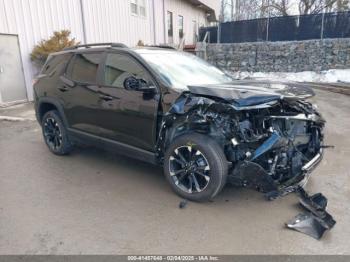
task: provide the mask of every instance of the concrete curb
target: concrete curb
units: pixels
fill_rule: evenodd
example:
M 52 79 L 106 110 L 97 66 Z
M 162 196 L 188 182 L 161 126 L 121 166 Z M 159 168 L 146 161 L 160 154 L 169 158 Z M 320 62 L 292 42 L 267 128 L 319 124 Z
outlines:
M 347 84 L 343 83 L 306 83 L 311 87 L 315 89 L 317 89 L 332 92 L 341 94 L 345 95 L 350 96 L 350 83 Z
M 5 109 L 13 106 L 24 105 L 31 102 L 28 102 L 28 100 L 19 100 L 21 101 L 8 102 L 0 103 L 0 109 Z
M 0 116 L 0 121 L 18 122 L 29 121 L 35 121 L 35 119 L 29 118 L 16 117 L 6 116 Z

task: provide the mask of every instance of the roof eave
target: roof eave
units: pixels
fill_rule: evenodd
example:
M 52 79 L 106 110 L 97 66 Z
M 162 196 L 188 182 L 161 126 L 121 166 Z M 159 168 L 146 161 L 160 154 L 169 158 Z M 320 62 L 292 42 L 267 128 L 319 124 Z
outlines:
M 186 0 L 191 3 L 197 7 L 202 9 L 206 11 L 207 14 L 207 18 L 209 22 L 214 22 L 218 21 L 216 14 L 216 12 L 215 8 L 208 6 L 204 1 L 194 0 Z

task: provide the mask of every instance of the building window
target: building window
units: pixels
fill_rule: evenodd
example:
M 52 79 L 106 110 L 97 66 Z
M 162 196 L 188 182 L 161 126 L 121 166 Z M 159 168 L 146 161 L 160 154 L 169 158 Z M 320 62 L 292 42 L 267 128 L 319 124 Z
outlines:
M 168 41 L 169 43 L 173 43 L 173 13 L 169 11 L 167 13 L 167 21 L 168 37 Z
M 138 13 L 138 9 L 137 0 L 131 0 L 130 7 L 131 5 L 131 13 L 135 15 L 139 14 Z
M 183 16 L 179 15 L 178 18 L 178 23 L 179 37 L 180 41 L 184 36 L 184 20 Z
M 131 13 L 134 15 L 139 15 L 143 17 L 146 17 L 147 13 L 146 2 L 148 0 L 130 0 Z
M 197 24 L 196 20 L 193 20 L 193 43 L 196 43 L 198 38 L 197 35 L 198 35 L 198 31 Z
M 146 0 L 138 0 L 139 2 L 139 12 L 141 16 L 146 17 Z

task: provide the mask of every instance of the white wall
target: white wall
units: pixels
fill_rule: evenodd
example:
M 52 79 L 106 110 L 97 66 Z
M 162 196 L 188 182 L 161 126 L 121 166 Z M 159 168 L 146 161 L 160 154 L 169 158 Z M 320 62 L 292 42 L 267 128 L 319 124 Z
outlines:
M 146 44 L 160 44 L 167 41 L 167 36 L 164 19 L 164 15 L 168 10 L 173 12 L 174 22 L 174 42 L 179 44 L 178 33 L 178 15 L 184 16 L 184 32 L 186 35 L 186 44 L 191 44 L 193 37 L 193 20 L 197 21 L 198 25 L 206 25 L 206 20 L 205 11 L 195 7 L 185 0 L 146 0 L 147 4 L 147 17 L 133 16 L 131 13 L 129 0 L 82 0 L 85 17 L 85 29 L 87 42 L 91 43 L 96 42 L 121 42 L 134 47 L 140 39 Z M 27 89 L 28 99 L 33 100 L 32 80 L 33 76 L 37 74 L 37 69 L 34 68 L 30 60 L 30 54 L 35 44 L 42 40 L 50 37 L 54 31 L 69 29 L 74 37 L 79 41 L 84 42 L 83 23 L 80 0 L 0 0 L 0 34 L 13 34 L 18 35 Z M 155 7 L 153 10 L 153 3 Z
M 92 0 L 84 0 L 84 7 L 86 26 L 87 42 L 120 42 L 130 46 L 135 46 L 140 39 L 145 43 L 154 44 L 153 27 L 152 0 L 147 0 L 147 13 L 146 17 L 136 16 L 131 14 L 130 5 L 130 1 L 126 0 L 98 0 L 100 1 Z
M 173 12 L 174 42 L 177 45 L 180 41 L 179 37 L 178 16 L 180 15 L 184 17 L 184 24 L 185 44 L 194 44 L 193 41 L 194 34 L 193 33 L 193 21 L 197 21 L 197 27 L 203 26 L 207 26 L 206 12 L 202 9 L 196 7 L 191 4 L 185 0 L 167 0 L 165 3 L 165 14 L 168 11 Z M 168 42 L 167 31 L 166 32 L 167 43 Z M 166 20 L 165 23 L 166 25 Z
M 72 35 L 79 39 L 83 39 L 82 24 L 80 14 L 80 8 L 79 1 L 75 0 L 0 0 L 0 33 L 13 34 L 18 35 L 23 66 L 27 90 L 28 99 L 33 100 L 32 79 L 37 72 L 36 68 L 33 67 L 29 56 L 32 50 L 33 46 L 41 40 L 50 37 L 54 31 L 65 29 L 68 29 L 72 31 Z

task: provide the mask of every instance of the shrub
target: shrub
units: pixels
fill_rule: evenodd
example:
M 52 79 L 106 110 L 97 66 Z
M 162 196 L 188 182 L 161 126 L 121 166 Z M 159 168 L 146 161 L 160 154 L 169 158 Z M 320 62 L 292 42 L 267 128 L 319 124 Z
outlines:
M 67 30 L 63 30 L 61 31 L 56 31 L 54 32 L 52 37 L 51 37 L 47 40 L 43 40 L 38 43 L 34 48 L 30 56 L 32 61 L 37 65 L 41 67 L 45 62 L 50 53 L 61 51 L 65 48 L 73 46 L 78 44 L 81 42 L 76 42 L 76 38 L 70 38 L 71 31 Z
M 145 46 L 144 42 L 141 40 L 139 40 L 137 44 L 138 48 L 139 47 Z

